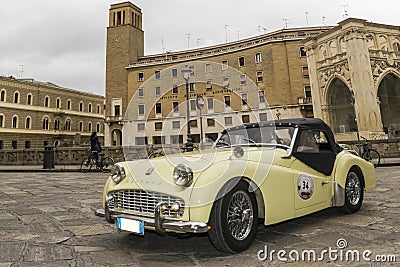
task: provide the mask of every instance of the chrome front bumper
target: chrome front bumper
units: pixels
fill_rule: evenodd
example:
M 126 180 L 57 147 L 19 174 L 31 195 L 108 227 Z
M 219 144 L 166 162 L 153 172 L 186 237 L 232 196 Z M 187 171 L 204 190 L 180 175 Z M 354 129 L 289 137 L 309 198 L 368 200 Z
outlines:
M 208 224 L 201 222 L 189 222 L 173 220 L 165 219 L 162 214 L 161 207 L 164 203 L 158 203 L 155 210 L 154 218 L 142 216 L 123 213 L 119 213 L 114 211 L 108 211 L 111 219 L 115 220 L 117 217 L 135 220 L 139 221 L 143 221 L 146 226 L 154 227 L 157 232 L 162 234 L 168 231 L 173 231 L 187 233 L 204 233 L 208 231 Z

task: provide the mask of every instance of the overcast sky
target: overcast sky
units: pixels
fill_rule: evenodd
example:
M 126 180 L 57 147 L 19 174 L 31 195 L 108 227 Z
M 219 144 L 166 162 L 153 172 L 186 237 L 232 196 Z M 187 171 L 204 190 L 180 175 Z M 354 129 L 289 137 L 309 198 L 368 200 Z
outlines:
M 108 24 L 108 11 L 111 4 L 124 1 L 94 0 L 0 0 L 0 75 L 35 79 L 41 81 L 49 81 L 64 87 L 105 95 L 105 54 L 106 28 Z M 310 26 L 333 25 L 344 19 L 345 13 L 349 16 L 379 23 L 395 25 L 400 25 L 400 0 L 382 0 L 378 1 L 366 0 L 304 0 L 300 1 L 290 0 L 270 1 L 262 0 L 135 0 L 131 2 L 142 8 L 145 37 L 145 54 L 157 54 L 167 50 L 176 51 L 188 49 L 188 34 L 190 34 L 189 47 L 194 48 L 222 43 L 226 42 L 226 33 L 229 42 L 284 28 Z

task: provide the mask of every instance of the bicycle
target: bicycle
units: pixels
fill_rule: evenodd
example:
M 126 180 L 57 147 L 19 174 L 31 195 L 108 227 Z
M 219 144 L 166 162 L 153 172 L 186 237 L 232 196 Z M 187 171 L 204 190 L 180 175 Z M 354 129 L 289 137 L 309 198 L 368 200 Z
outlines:
M 361 158 L 362 158 L 367 161 L 372 163 L 376 169 L 377 166 L 379 166 L 381 158 L 380 155 L 376 149 L 370 148 L 369 144 L 369 140 L 361 136 L 361 138 L 365 139 L 365 143 L 361 145 Z
M 109 156 L 105 156 L 103 153 L 99 153 L 99 159 L 96 161 L 94 154 L 94 153 L 98 153 L 98 152 L 91 151 L 89 157 L 83 160 L 81 164 L 80 169 L 83 173 L 93 170 L 101 171 L 105 172 L 109 172 L 114 164 L 114 160 L 113 158 Z
M 148 158 L 148 159 L 166 155 L 162 149 L 160 150 L 156 148 L 151 144 L 150 145 L 146 145 L 146 148 L 144 149 L 139 150 L 130 152 L 131 153 L 126 153 L 124 157 L 126 161 L 128 161 L 142 159 Z
M 164 156 L 165 154 L 163 150 L 162 149 L 160 150 L 156 148 L 151 144 L 151 145 L 147 147 L 148 157 L 149 159 L 157 157 Z

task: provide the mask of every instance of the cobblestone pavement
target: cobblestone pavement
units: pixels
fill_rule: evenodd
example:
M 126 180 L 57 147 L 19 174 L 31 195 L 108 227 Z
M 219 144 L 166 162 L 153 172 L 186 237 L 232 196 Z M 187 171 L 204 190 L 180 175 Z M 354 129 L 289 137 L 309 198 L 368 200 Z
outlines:
M 142 237 L 122 232 L 118 233 L 113 225 L 107 224 L 103 218 L 94 216 L 94 210 L 100 207 L 101 193 L 108 174 L 98 173 L 85 174 L 77 173 L 32 173 L 26 172 L 14 173 L 0 172 L 0 266 L 178 266 L 258 266 L 267 265 L 302 266 L 306 265 L 315 266 L 381 266 L 376 263 L 367 262 L 361 257 L 360 262 L 346 262 L 344 256 L 342 261 L 330 259 L 326 253 L 322 262 L 283 262 L 278 260 L 276 252 L 273 259 L 259 260 L 257 254 L 264 258 L 263 251 L 266 245 L 269 253 L 272 250 L 286 250 L 286 259 L 291 250 L 301 252 L 305 249 L 317 251 L 317 258 L 323 249 L 335 249 L 342 252 L 347 250 L 372 251 L 368 258 L 373 259 L 380 255 L 387 259 L 392 255 L 396 256 L 397 263 L 386 263 L 382 266 L 399 266 L 400 258 L 400 191 L 400 167 L 377 168 L 378 185 L 376 190 L 365 195 L 363 207 L 358 213 L 350 215 L 341 214 L 334 208 L 301 218 L 269 227 L 260 226 L 256 240 L 248 250 L 236 255 L 226 254 L 216 251 L 209 242 L 207 236 L 170 236 L 162 237 L 149 231 Z M 336 242 L 340 237 L 347 241 L 347 248 L 339 249 Z

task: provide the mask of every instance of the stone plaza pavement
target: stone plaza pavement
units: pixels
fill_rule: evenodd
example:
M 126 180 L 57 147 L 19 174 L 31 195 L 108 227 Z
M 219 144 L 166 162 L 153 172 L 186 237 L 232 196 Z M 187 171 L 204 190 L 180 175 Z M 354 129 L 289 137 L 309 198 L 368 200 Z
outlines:
M 269 227 L 259 226 L 259 231 L 255 241 L 249 249 L 239 254 L 234 255 L 222 253 L 213 248 L 206 235 L 196 236 L 183 235 L 162 237 L 152 232 L 146 232 L 144 237 L 116 231 L 115 226 L 105 222 L 104 218 L 95 216 L 94 211 L 101 206 L 102 189 L 108 175 L 104 173 L 54 172 L 0 172 L 0 266 L 220 266 L 355 266 L 400 266 L 400 166 L 376 168 L 378 181 L 376 190 L 365 195 L 363 207 L 357 214 L 348 215 L 340 213 L 334 208 Z M 322 255 L 321 261 L 292 261 L 286 262 L 279 260 L 276 252 L 273 259 L 265 257 L 264 249 L 271 251 L 285 250 L 287 255 L 280 256 L 288 258 L 289 253 L 297 252 L 301 256 L 304 250 L 317 252 L 317 259 Z M 346 255 L 347 250 L 357 250 L 360 254 L 360 261 L 354 261 L 352 257 L 339 259 L 339 254 Z M 324 250 L 337 250 L 337 254 L 320 253 Z M 371 262 L 376 259 L 391 261 L 384 263 Z M 362 254 L 367 250 L 372 251 L 362 258 Z

